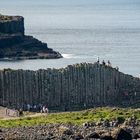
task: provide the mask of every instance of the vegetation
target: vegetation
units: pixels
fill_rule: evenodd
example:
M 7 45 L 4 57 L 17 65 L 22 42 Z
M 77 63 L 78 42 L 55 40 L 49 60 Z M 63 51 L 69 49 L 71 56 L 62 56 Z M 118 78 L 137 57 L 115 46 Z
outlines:
M 51 113 L 47 115 L 43 115 L 39 117 L 29 117 L 21 118 L 13 120 L 0 120 L 0 127 L 11 127 L 26 126 L 30 126 L 43 124 L 54 123 L 68 123 L 75 124 L 79 125 L 84 123 L 85 122 L 99 121 L 101 119 L 108 119 L 110 120 L 120 118 L 118 119 L 124 120 L 135 115 L 138 120 L 140 120 L 140 109 L 133 109 L 115 108 L 111 108 L 107 107 L 109 108 L 102 108 L 90 109 L 82 111 L 76 112 L 71 112 L 55 113 Z
M 8 16 L 2 15 L 0 13 L 0 20 L 6 21 L 11 20 L 12 20 L 12 16 Z

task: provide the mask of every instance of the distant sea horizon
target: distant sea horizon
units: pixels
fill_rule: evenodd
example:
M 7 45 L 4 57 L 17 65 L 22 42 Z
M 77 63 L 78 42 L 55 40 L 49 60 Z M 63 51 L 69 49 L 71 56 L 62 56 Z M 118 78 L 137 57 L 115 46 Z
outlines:
M 38 60 L 10 61 L 0 61 L 0 69 L 8 68 L 17 69 L 27 69 L 34 70 L 50 68 L 60 68 L 65 67 L 72 64 L 85 62 L 90 63 L 96 62 L 99 56 L 100 61 L 104 60 L 107 62 L 109 59 L 113 67 L 118 66 L 120 71 L 124 73 L 130 74 L 138 77 L 140 73 L 140 7 L 140 0 L 70 0 L 27 0 L 0 0 L 0 13 L 6 15 L 19 15 L 24 16 L 25 20 L 25 30 L 27 35 L 31 35 L 37 38 L 42 41 L 47 43 L 49 48 L 52 48 L 62 54 L 64 58 L 60 59 Z

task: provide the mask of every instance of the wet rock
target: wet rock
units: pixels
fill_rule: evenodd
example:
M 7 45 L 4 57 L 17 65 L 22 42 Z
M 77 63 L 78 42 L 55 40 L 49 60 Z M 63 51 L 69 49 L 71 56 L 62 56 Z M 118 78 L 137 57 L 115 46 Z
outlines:
M 134 135 L 134 139 L 139 139 L 140 137 L 140 133 L 139 135 L 138 133 Z
M 116 139 L 114 140 L 132 140 L 132 135 L 125 130 L 123 129 L 119 129 L 114 138 Z
M 113 140 L 112 136 L 101 136 L 100 139 L 103 140 Z
M 95 132 L 91 133 L 90 134 L 85 137 L 87 138 L 100 138 L 99 134 L 98 134 Z

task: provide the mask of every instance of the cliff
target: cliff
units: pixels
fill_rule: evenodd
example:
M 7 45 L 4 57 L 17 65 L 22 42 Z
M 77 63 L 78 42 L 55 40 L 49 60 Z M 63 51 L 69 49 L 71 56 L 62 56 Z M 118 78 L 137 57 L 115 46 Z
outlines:
M 20 34 L 24 35 L 24 18 L 20 16 L 8 16 L 0 15 L 0 32 L 3 33 L 11 34 L 18 33 L 22 33 Z
M 93 64 L 81 63 L 82 64 L 71 65 L 65 68 L 61 69 L 52 69 L 32 71 L 28 70 L 14 70 L 8 69 L 0 71 L 0 105 L 7 106 L 19 108 L 26 106 L 28 104 L 32 105 L 45 104 L 51 109 L 58 110 L 78 110 L 83 108 L 87 108 L 101 106 L 123 106 L 121 107 L 137 105 L 140 100 L 140 79 L 120 72 L 116 69 L 109 66 L 102 65 L 98 63 Z
M 60 58 L 62 57 L 60 53 L 55 51 L 52 49 L 47 47 L 47 44 L 40 41 L 31 36 L 28 36 L 24 34 L 24 18 L 20 16 L 6 16 L 0 15 L 0 60 L 8 60 L 27 59 L 35 59 L 39 58 L 44 59 L 56 58 Z

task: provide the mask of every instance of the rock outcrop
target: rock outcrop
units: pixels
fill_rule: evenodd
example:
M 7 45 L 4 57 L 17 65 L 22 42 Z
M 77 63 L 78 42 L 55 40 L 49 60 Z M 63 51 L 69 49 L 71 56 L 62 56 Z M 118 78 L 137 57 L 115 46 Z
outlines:
M 0 15 L 0 60 L 9 60 L 28 59 L 35 59 L 39 58 L 44 59 L 56 58 L 60 58 L 62 57 L 60 53 L 55 51 L 53 51 L 53 49 L 48 48 L 46 43 L 44 43 L 38 40 L 31 36 L 28 36 L 24 34 L 24 18 L 20 16 L 6 16 Z
M 24 18 L 20 16 L 8 16 L 0 15 L 0 33 L 12 34 L 17 33 L 22 33 L 20 34 L 24 35 Z
M 77 110 L 85 108 L 89 108 L 99 106 L 106 106 L 110 105 L 115 106 L 131 106 L 135 104 L 140 101 L 140 79 L 131 76 L 120 72 L 116 69 L 109 66 L 98 64 L 100 63 L 91 64 L 83 63 L 81 64 L 71 65 L 65 68 L 61 69 L 52 69 L 32 71 L 30 70 L 16 70 L 6 69 L 0 71 L 0 104 L 4 106 L 8 106 L 18 108 L 22 108 L 28 104 L 32 105 L 46 104 L 50 110 Z
M 127 130 L 125 129 L 121 129 L 117 127 L 109 127 L 107 128 L 102 126 L 98 127 L 98 126 L 86 128 L 80 125 L 64 124 L 44 124 L 46 125 L 41 124 L 43 125 L 27 126 L 22 126 L 15 128 L 16 127 L 10 128 L 1 128 L 0 131 L 0 138 L 3 140 L 11 140 L 15 139 L 22 140 L 45 140 L 133 140 L 139 140 L 139 136 L 135 138 L 136 133 L 138 135 L 140 134 L 138 125 L 134 127 L 130 127 L 131 132 L 127 132 Z M 66 133 L 62 133 L 62 131 L 60 131 L 60 128 L 64 128 Z M 114 131 L 118 131 L 118 132 L 115 136 L 113 135 Z

